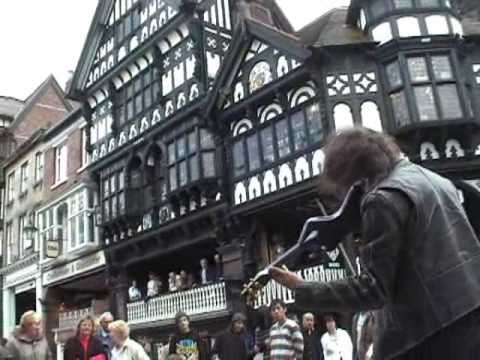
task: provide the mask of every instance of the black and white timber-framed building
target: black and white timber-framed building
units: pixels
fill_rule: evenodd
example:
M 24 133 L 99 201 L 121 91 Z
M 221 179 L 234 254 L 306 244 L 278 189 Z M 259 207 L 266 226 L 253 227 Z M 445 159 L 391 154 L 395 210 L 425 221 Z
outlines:
M 361 125 L 396 136 L 409 158 L 455 179 L 471 181 L 463 188 L 466 207 L 474 207 L 469 194 L 475 194 L 480 174 L 480 34 L 473 15 L 463 22 L 460 11 L 468 1 L 442 0 L 353 0 L 349 8 L 333 9 L 296 33 L 274 0 L 175 0 L 100 0 L 72 85 L 70 96 L 83 102 L 89 133 L 90 170 L 98 185 L 100 193 L 96 216 L 106 254 L 114 312 L 130 322 L 137 332 L 148 333 L 157 341 L 170 332 L 176 310 L 180 307 L 190 313 L 196 325 L 208 327 L 213 332 L 224 325 L 228 314 L 239 305 L 239 291 L 244 280 L 294 241 L 305 219 L 319 211 L 315 201 L 315 177 L 322 171 L 324 140 L 340 128 Z M 184 269 L 194 273 L 200 257 L 211 258 L 217 251 L 223 256 L 225 281 L 180 293 L 162 295 L 150 301 L 148 307 L 142 302 L 127 304 L 127 290 L 132 278 L 145 283 L 148 270 L 160 273 L 165 284 L 167 273 Z M 310 259 L 301 271 L 306 278 L 327 280 L 347 276 L 337 251 Z M 262 305 L 279 296 L 293 303 L 290 292 L 270 284 L 257 305 Z

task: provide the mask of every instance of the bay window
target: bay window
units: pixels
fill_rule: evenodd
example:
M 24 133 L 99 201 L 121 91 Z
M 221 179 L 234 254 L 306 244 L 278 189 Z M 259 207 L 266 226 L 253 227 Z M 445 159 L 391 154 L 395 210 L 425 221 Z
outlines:
M 440 54 L 424 54 L 405 57 L 401 55 L 399 59 L 385 65 L 385 72 L 389 89 L 389 95 L 393 113 L 397 126 L 404 126 L 411 122 L 411 115 L 421 121 L 444 120 L 457 119 L 463 117 L 463 113 L 461 101 L 453 70 L 451 55 L 438 53 Z M 405 71 L 402 75 L 400 64 L 405 61 Z M 411 100 L 410 112 L 408 105 Z M 411 92 L 410 100 L 407 95 Z
M 108 174 L 103 177 L 101 185 L 102 210 L 102 216 L 103 222 L 109 222 L 117 217 L 125 214 L 125 177 L 123 169 L 119 169 Z
M 199 180 L 201 178 L 210 178 L 216 176 L 215 152 L 215 145 L 213 137 L 207 130 L 196 128 L 170 142 L 167 146 L 169 189 L 173 191 L 185 186 L 189 183 Z M 238 165 L 240 169 L 243 166 L 239 163 Z

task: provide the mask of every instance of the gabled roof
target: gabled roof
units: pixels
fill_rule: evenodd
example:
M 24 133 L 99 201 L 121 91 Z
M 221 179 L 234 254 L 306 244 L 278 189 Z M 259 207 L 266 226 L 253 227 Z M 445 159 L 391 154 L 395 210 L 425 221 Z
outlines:
M 115 4 L 115 0 L 99 0 L 97 6 L 95 13 L 93 18 L 76 67 L 72 80 L 68 95 L 72 97 L 78 97 L 77 91 L 83 87 L 86 82 L 88 75 L 88 70 L 92 63 L 99 45 L 103 36 L 103 30 L 108 21 L 108 17 L 112 10 Z
M 39 99 L 47 92 L 49 88 L 52 88 L 61 100 L 67 111 L 72 110 L 72 104 L 65 99 L 65 94 L 58 83 L 53 75 L 49 75 L 45 81 L 39 85 L 29 97 L 25 101 L 25 105 L 16 115 L 14 120 L 11 125 L 11 129 L 14 129 L 24 118 L 29 112 Z
M 349 9 L 345 7 L 340 8 L 336 8 L 329 11 L 311 23 L 307 25 L 298 31 L 297 34 L 305 45 L 311 47 L 318 47 L 364 43 L 371 42 L 362 30 L 356 27 L 347 23 L 347 18 L 349 11 Z
M 298 59 L 306 60 L 312 53 L 302 45 L 299 39 L 295 36 L 251 19 L 245 19 L 242 25 L 238 26 L 227 55 L 216 78 L 211 92 L 210 92 L 204 116 L 208 117 L 213 109 L 226 99 L 224 97 L 224 89 L 230 89 L 240 68 L 243 64 L 245 55 L 249 49 L 248 46 L 250 41 L 255 38 L 260 40 Z

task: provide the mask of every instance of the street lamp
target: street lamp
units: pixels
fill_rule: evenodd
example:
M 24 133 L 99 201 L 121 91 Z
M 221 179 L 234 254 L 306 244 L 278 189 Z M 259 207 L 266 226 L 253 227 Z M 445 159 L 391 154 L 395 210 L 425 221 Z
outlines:
M 25 239 L 29 245 L 25 248 L 29 248 L 33 247 L 35 234 L 38 230 L 38 228 L 37 228 L 33 225 L 31 220 L 29 220 L 27 225 L 23 228 Z

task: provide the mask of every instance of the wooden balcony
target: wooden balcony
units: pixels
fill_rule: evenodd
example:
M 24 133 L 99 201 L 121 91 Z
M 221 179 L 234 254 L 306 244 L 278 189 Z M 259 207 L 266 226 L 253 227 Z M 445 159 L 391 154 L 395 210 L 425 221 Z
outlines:
M 75 329 L 78 324 L 79 320 L 85 316 L 89 315 L 94 316 L 93 308 L 89 307 L 90 308 L 85 308 L 76 310 L 68 311 L 59 313 L 59 323 L 58 328 L 59 330 L 66 329 Z
M 127 311 L 128 323 L 132 325 L 163 321 L 173 321 L 176 313 L 181 310 L 185 312 L 190 316 L 208 315 L 210 313 L 223 312 L 227 312 L 227 300 L 226 287 L 224 282 L 217 283 L 184 291 L 167 294 L 152 298 L 148 302 L 142 301 L 134 302 L 127 304 Z
M 307 281 L 314 281 L 327 282 L 337 280 L 345 279 L 347 276 L 346 270 L 337 263 L 333 263 L 339 266 L 330 267 L 326 267 L 323 265 L 319 265 L 303 269 L 296 272 L 300 277 Z M 294 296 L 292 291 L 273 280 L 270 280 L 262 290 L 258 296 L 254 306 L 256 308 L 263 306 L 269 306 L 272 300 L 277 299 L 281 299 L 287 304 L 291 304 L 295 302 Z

